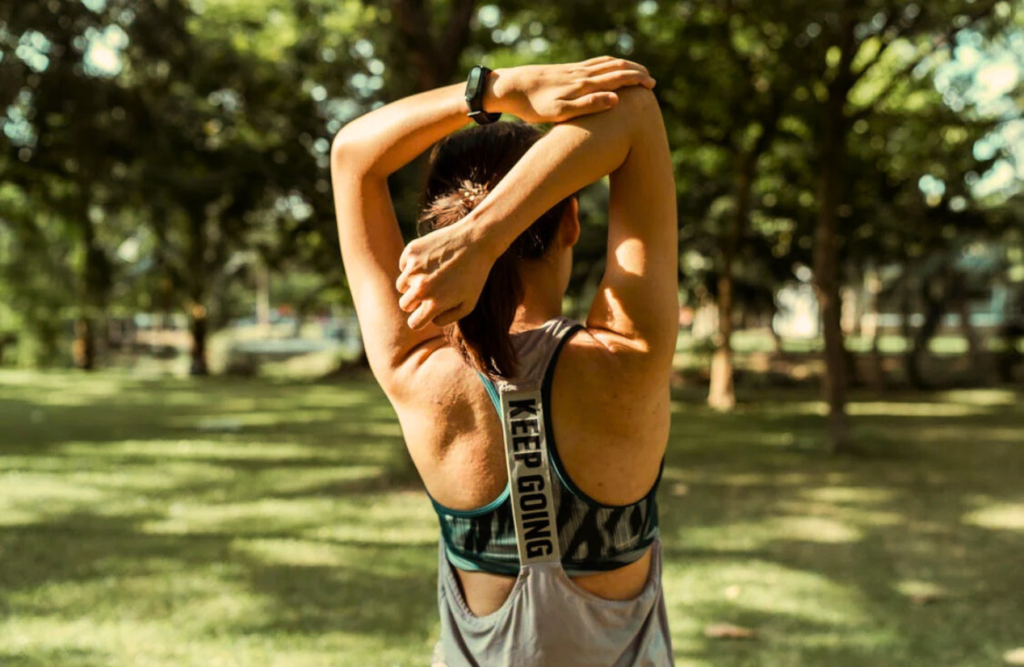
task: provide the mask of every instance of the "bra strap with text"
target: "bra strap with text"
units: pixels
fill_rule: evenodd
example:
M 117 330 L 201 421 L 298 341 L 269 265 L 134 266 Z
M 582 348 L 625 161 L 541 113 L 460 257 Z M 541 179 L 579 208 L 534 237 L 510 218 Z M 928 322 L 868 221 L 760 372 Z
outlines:
M 537 390 L 501 392 L 501 406 L 505 445 L 519 556 L 521 566 L 550 562 L 559 562 L 561 557 L 557 531 L 541 392 Z

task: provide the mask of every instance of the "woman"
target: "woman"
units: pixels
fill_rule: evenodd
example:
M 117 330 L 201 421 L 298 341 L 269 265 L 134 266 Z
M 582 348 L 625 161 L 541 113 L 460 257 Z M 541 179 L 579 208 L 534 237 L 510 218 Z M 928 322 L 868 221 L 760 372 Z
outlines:
M 458 84 L 394 102 L 347 125 L 333 142 L 332 169 L 342 254 L 372 370 L 396 410 L 412 458 L 438 514 L 442 530 L 438 590 L 442 630 L 433 661 L 443 665 L 529 666 L 670 665 L 672 658 L 661 584 L 655 495 L 669 430 L 669 373 L 677 336 L 677 230 L 674 186 L 665 131 L 647 70 L 634 63 L 605 57 L 574 64 L 514 68 L 483 75 L 476 98 L 467 103 Z M 579 230 L 577 190 L 610 175 L 607 265 L 584 326 L 560 316 Z M 422 236 L 404 249 L 385 178 L 436 143 L 420 223 Z M 528 122 L 557 122 L 545 135 L 525 123 L 500 122 L 463 131 L 469 110 L 508 113 Z

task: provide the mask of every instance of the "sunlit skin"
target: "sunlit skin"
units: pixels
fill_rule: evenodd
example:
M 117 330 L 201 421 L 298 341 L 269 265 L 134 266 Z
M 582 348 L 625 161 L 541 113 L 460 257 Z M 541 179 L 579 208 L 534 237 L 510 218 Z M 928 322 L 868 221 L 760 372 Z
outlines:
M 372 369 L 398 415 L 412 459 L 432 497 L 454 509 L 475 509 L 495 499 L 507 484 L 500 423 L 477 375 L 445 342 L 440 326 L 471 311 L 493 262 L 523 230 L 558 201 L 610 174 L 609 232 L 606 270 L 582 330 L 564 348 L 552 380 L 553 433 L 568 473 L 583 491 L 602 503 L 621 505 L 639 501 L 654 483 L 669 435 L 669 375 L 677 334 L 677 230 L 674 186 L 665 129 L 651 89 L 655 84 L 642 66 L 609 57 L 574 64 L 502 70 L 491 80 L 484 109 L 509 113 L 532 122 L 557 122 L 466 219 L 404 247 L 385 182 L 388 175 L 467 122 L 462 85 L 449 86 L 395 102 L 351 123 L 336 138 L 332 153 L 332 171 L 342 254 Z M 528 330 L 560 314 L 579 230 L 578 207 L 571 205 L 546 256 L 520 267 L 526 293 L 511 330 Z M 649 553 L 633 564 L 611 572 L 575 578 L 578 586 L 604 598 L 624 599 L 638 594 L 649 572 Z M 483 573 L 460 573 L 467 603 L 474 613 L 486 614 L 500 607 L 515 579 Z

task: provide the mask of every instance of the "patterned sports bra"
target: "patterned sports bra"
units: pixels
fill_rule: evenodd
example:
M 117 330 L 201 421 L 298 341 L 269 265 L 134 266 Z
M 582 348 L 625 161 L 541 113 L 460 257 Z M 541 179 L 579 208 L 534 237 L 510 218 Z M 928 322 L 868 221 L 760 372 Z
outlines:
M 570 576 L 616 569 L 638 560 L 658 536 L 658 513 L 656 493 L 661 477 L 661 472 L 648 494 L 636 503 L 620 506 L 602 504 L 589 497 L 574 484 L 561 463 L 554 440 L 551 418 L 550 397 L 554 367 L 563 344 L 583 326 L 563 317 L 551 319 L 537 329 L 513 334 L 513 342 L 518 354 L 520 369 L 517 378 L 494 385 L 486 376 L 480 375 L 504 425 L 506 440 L 514 439 L 514 431 L 525 432 L 524 422 L 516 420 L 517 411 L 522 412 L 509 397 L 533 391 L 539 394 L 539 420 L 543 425 L 540 437 L 546 439 L 546 454 L 543 460 L 545 479 L 550 479 L 550 491 L 540 495 L 550 498 L 552 514 L 563 568 Z M 464 511 L 450 509 L 431 499 L 439 520 L 447 557 L 452 565 L 463 570 L 515 575 L 519 572 L 521 562 L 517 544 L 517 522 L 522 522 L 513 510 L 513 497 L 524 495 L 521 481 L 519 493 L 513 495 L 510 483 L 495 501 L 477 509 Z M 526 505 L 521 511 L 526 519 L 542 516 Z M 533 524 L 533 532 L 540 534 L 543 528 L 538 518 Z M 521 530 L 531 531 L 527 520 Z

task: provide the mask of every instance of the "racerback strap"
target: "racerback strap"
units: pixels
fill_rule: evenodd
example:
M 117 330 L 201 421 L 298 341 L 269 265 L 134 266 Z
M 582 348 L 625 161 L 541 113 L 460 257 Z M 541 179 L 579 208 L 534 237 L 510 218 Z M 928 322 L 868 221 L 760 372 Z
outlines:
M 542 390 L 544 379 L 557 353 L 569 334 L 581 328 L 580 324 L 563 317 L 556 317 L 537 329 L 518 335 L 515 341 L 520 367 L 516 378 L 497 382 L 497 396 L 503 428 L 511 500 L 520 566 L 561 561 L 548 442 L 550 434 L 546 433 L 545 407 Z
M 551 562 L 560 562 L 561 556 L 556 525 L 542 396 L 540 390 L 501 392 L 501 410 L 513 512 L 520 566 Z

